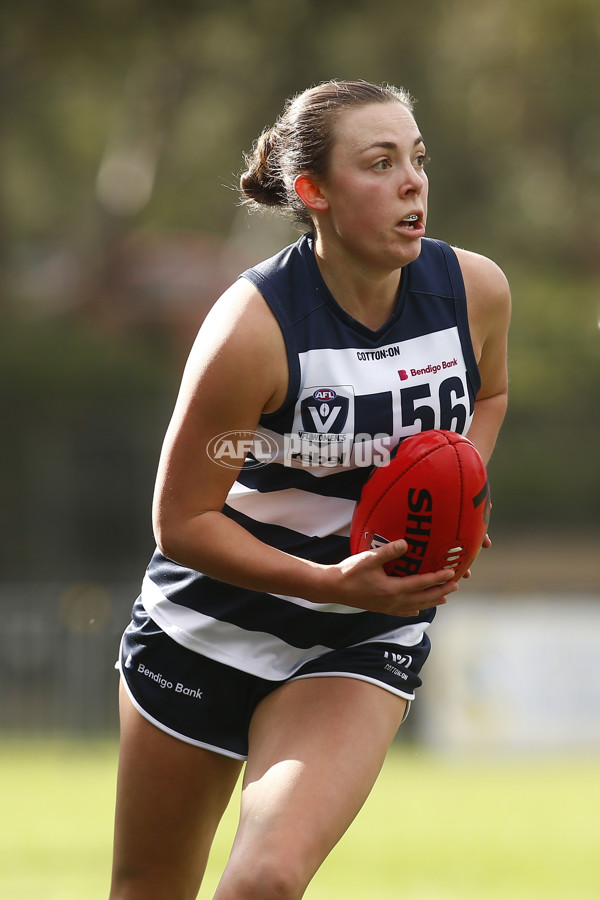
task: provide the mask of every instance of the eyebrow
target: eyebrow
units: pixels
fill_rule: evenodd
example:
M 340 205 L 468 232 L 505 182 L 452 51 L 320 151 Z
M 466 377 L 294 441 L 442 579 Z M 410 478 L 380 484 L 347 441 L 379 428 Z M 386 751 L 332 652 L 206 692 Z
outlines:
M 364 148 L 361 152 L 366 152 L 371 149 L 379 147 L 386 149 L 397 149 L 398 145 L 396 142 L 390 141 L 384 141 L 376 140 L 374 143 Z M 420 144 L 424 144 L 424 138 L 420 135 L 413 141 L 413 148 Z

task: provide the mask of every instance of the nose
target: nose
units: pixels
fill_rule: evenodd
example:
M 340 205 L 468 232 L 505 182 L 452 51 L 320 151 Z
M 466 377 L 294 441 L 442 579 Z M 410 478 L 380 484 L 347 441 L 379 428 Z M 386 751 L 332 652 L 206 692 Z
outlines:
M 405 196 L 411 192 L 419 195 L 424 189 L 426 182 L 426 177 L 423 169 L 417 169 L 411 162 L 402 170 L 399 189 L 400 196 Z

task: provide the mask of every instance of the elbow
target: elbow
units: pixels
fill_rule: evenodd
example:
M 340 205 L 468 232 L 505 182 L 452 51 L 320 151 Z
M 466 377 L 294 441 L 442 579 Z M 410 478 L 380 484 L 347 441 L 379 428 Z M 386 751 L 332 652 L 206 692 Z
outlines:
M 154 534 L 157 548 L 163 557 L 177 564 L 194 568 L 198 567 L 198 561 L 189 540 L 184 533 L 171 529 L 159 528 L 161 529 L 154 528 Z
M 206 535 L 203 529 L 204 523 L 204 517 L 203 513 L 189 517 L 176 517 L 168 516 L 163 513 L 153 515 L 153 530 L 157 548 L 163 556 L 179 564 L 196 568 L 200 561 L 200 548 L 206 545 Z
M 155 522 L 153 528 L 154 536 L 157 548 L 161 554 L 167 558 L 175 561 L 176 557 L 176 553 L 174 536 L 172 530 L 165 526 L 164 522 Z
M 156 546 L 161 555 L 166 558 L 175 561 L 175 555 L 174 555 L 171 543 L 167 540 L 165 540 L 163 534 L 155 534 Z
M 173 520 L 173 517 L 165 514 L 165 511 L 156 507 L 153 511 L 153 531 L 155 542 L 160 553 L 167 558 L 177 562 L 181 555 L 182 531 L 181 523 Z

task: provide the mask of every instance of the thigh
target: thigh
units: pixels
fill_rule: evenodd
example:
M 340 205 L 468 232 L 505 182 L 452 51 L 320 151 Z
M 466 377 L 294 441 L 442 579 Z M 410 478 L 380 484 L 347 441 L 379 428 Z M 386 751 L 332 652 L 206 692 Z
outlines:
M 233 790 L 242 766 L 242 762 L 184 742 L 160 730 L 139 714 L 121 685 L 121 739 L 116 808 L 112 898 L 120 900 L 150 896 L 167 900 L 196 898 L 216 828 Z
M 406 700 L 373 684 L 346 677 L 315 677 L 288 683 L 265 698 L 255 712 L 250 729 L 249 754 L 243 785 L 240 825 L 223 885 L 234 882 L 237 874 L 253 860 L 279 872 L 290 873 L 302 890 L 357 814 L 371 790 L 405 711 Z M 223 897 L 230 896 L 223 888 Z

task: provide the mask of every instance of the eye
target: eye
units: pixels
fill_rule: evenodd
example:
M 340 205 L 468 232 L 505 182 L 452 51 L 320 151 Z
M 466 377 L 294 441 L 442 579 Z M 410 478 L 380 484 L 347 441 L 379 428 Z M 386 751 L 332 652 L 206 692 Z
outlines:
M 428 156 L 424 153 L 419 153 L 415 158 L 415 166 L 420 169 L 424 168 L 426 164 L 430 161 Z
M 384 171 L 391 167 L 392 164 L 389 158 L 386 157 L 379 160 L 373 164 L 372 168 L 378 171 Z

